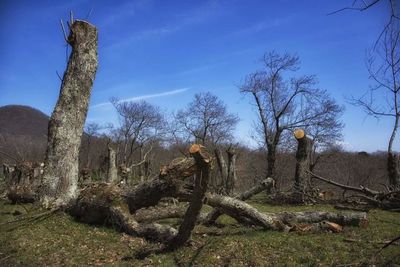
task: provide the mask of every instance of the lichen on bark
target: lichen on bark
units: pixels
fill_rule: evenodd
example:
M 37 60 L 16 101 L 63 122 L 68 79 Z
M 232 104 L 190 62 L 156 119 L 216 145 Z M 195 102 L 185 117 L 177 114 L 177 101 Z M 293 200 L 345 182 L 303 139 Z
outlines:
M 98 35 L 96 27 L 85 21 L 75 20 L 70 27 L 70 33 L 68 39 L 68 44 L 73 48 L 69 58 L 67 68 L 63 76 L 59 98 L 49 121 L 48 134 L 48 141 L 45 162 L 44 174 L 41 185 L 39 189 L 39 194 L 41 202 L 45 207 L 50 208 L 59 207 L 67 204 L 72 199 L 76 197 L 78 186 L 78 159 L 82 133 L 87 114 L 91 91 L 98 65 L 97 46 Z

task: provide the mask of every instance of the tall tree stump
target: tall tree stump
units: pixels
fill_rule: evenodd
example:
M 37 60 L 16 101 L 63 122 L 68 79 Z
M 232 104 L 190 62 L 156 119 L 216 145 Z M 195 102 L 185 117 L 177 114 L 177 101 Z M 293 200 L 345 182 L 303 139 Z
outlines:
M 304 130 L 299 129 L 294 131 L 294 135 L 298 143 L 296 155 L 296 163 L 294 187 L 295 193 L 294 191 L 295 200 L 302 203 L 305 201 L 305 196 L 309 181 L 310 181 L 309 167 L 310 165 L 309 163 L 311 147 L 311 141 L 305 134 Z
M 58 207 L 66 204 L 77 195 L 78 183 L 78 159 L 84 123 L 86 118 L 92 86 L 94 81 L 98 63 L 97 48 L 98 33 L 96 27 L 85 21 L 76 20 L 72 23 L 67 41 L 72 48 L 67 67 L 62 81 L 59 98 L 49 121 L 48 136 L 48 141 L 45 162 L 44 174 L 41 187 L 39 191 L 41 203 L 47 208 L 54 207 Z
M 107 181 L 111 183 L 115 183 L 118 181 L 118 177 L 116 163 L 116 153 L 114 149 L 113 149 L 110 144 L 108 147 L 108 166 L 107 177 Z

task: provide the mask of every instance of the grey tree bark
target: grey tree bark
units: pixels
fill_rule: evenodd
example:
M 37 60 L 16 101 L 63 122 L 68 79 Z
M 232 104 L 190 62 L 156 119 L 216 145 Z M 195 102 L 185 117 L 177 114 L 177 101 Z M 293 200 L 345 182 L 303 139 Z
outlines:
M 194 228 L 197 220 L 201 210 L 207 189 L 210 175 L 211 164 L 212 162 L 211 157 L 204 151 L 204 147 L 196 144 L 191 146 L 190 153 L 196 161 L 196 172 L 194 184 L 194 188 L 193 192 L 190 197 L 190 201 L 189 206 L 184 216 L 177 235 L 168 243 L 167 248 L 168 250 L 172 250 L 184 245 L 189 238 Z
M 116 153 L 114 149 L 109 145 L 108 148 L 108 166 L 107 181 L 111 183 L 115 183 L 119 180 L 118 179 L 116 163 Z
M 397 132 L 397 130 L 399 126 L 400 116 L 400 112 L 398 107 L 396 104 L 396 111 L 395 122 L 392 131 L 388 146 L 388 151 L 387 166 L 389 181 L 390 185 L 394 188 L 400 188 L 400 160 L 398 156 L 393 152 L 393 145 Z M 397 103 L 397 93 L 395 96 L 395 100 Z
M 272 178 L 268 177 L 253 187 L 237 196 L 235 197 L 238 199 L 242 201 L 249 199 L 253 196 L 265 190 L 266 191 L 270 191 L 274 185 L 276 183 L 275 182 Z M 208 225 L 214 224 L 217 219 L 223 214 L 223 211 L 218 210 L 218 208 L 214 208 L 211 212 L 208 213 L 202 222 L 203 224 Z
M 363 226 L 367 224 L 367 216 L 365 212 L 337 213 L 313 211 L 305 212 L 292 212 L 270 213 L 262 213 L 250 205 L 242 201 L 230 197 L 207 193 L 206 196 L 206 203 L 210 205 L 235 219 L 239 222 L 245 221 L 255 225 L 263 227 L 265 229 L 279 231 L 314 231 L 316 232 L 329 230 L 336 231 L 335 225 L 330 224 L 333 222 L 339 224 L 339 228 L 344 225 Z M 304 223 L 308 224 L 305 229 L 301 224 Z
M 130 212 L 133 213 L 142 208 L 153 206 L 157 204 L 163 197 L 175 197 L 179 196 L 179 193 L 184 191 L 185 179 L 195 174 L 196 170 L 196 161 L 192 158 L 176 158 L 168 165 L 161 168 L 158 178 L 148 181 L 146 181 L 140 184 L 133 190 L 127 193 L 126 198 Z
M 177 233 L 176 229 L 166 225 L 162 225 L 155 223 L 138 223 L 130 213 L 122 189 L 115 185 L 104 183 L 97 184 L 92 184 L 82 190 L 77 198 L 67 211 L 75 218 L 80 221 L 90 224 L 117 226 L 119 230 L 128 234 L 145 238 L 154 241 L 161 241 L 165 242 L 173 238 Z
M 271 217 L 264 214 L 260 212 L 256 209 L 250 205 L 240 200 L 225 196 L 218 195 L 214 194 L 207 194 L 206 199 L 206 203 L 211 206 L 232 217 L 238 220 L 238 221 L 242 221 L 243 216 L 244 217 L 249 220 L 256 225 L 262 226 L 266 229 L 277 230 L 285 230 L 285 225 Z
M 237 156 L 236 152 L 234 148 L 230 147 L 226 152 L 227 152 L 228 160 L 228 166 L 227 173 L 228 173 L 225 186 L 226 187 L 227 195 L 231 195 L 232 194 L 237 180 L 236 169 L 236 160 Z
M 226 196 L 206 193 L 212 159 L 202 150 L 202 146 L 196 145 L 198 149 L 191 148 L 190 152 L 194 158 L 179 158 L 172 161 L 169 165 L 162 168 L 158 179 L 146 182 L 135 188 L 124 191 L 118 186 L 106 183 L 92 184 L 81 191 L 74 205 L 70 206 L 69 213 L 79 220 L 88 223 L 116 225 L 123 231 L 130 234 L 144 237 L 151 240 L 156 240 L 165 242 L 161 248 L 146 250 L 140 257 L 153 253 L 159 253 L 174 249 L 186 243 L 189 238 L 197 220 L 203 220 L 200 212 L 203 202 L 234 218 L 241 223 L 250 224 L 277 231 L 341 231 L 341 225 L 359 225 L 366 222 L 366 213 L 347 213 L 338 214 L 323 212 L 308 212 L 262 213 L 250 205 L 238 199 Z M 163 196 L 181 197 L 185 201 L 189 201 L 189 206 L 184 214 L 180 208 L 174 209 L 160 213 L 158 209 L 138 211 L 143 208 L 156 205 Z M 171 227 L 148 222 L 170 216 L 175 217 L 184 216 L 178 232 Z M 259 185 L 237 197 L 244 199 L 255 193 L 273 185 L 273 179 L 268 178 Z M 195 172 L 196 178 L 194 182 L 185 178 L 191 177 Z M 129 212 L 134 213 L 132 217 Z
M 217 191 L 219 193 L 227 193 L 222 191 L 226 190 L 226 187 L 225 189 L 227 179 L 228 177 L 228 168 L 224 158 L 222 152 L 220 148 L 215 148 L 214 152 L 216 160 L 220 174 L 221 180 L 216 183 L 217 186 L 219 187 Z
M 296 200 L 300 202 L 304 202 L 305 200 L 304 198 L 306 193 L 307 187 L 309 183 L 310 179 L 309 168 L 310 164 L 309 164 L 311 148 L 311 140 L 308 138 L 303 130 L 296 130 L 294 133 L 295 138 L 297 139 L 298 145 L 296 156 L 296 165 L 294 181 L 294 188 L 295 192 L 294 193 Z
M 73 48 L 62 81 L 59 98 L 50 119 L 48 131 L 48 142 L 45 161 L 44 175 L 42 180 L 42 184 L 39 190 L 41 203 L 47 208 L 63 206 L 73 199 L 77 196 L 78 182 L 78 159 L 84 122 L 86 118 L 92 86 L 94 81 L 98 63 L 97 48 L 98 33 L 96 27 L 85 21 L 76 20 L 71 25 L 68 39 L 68 43 Z

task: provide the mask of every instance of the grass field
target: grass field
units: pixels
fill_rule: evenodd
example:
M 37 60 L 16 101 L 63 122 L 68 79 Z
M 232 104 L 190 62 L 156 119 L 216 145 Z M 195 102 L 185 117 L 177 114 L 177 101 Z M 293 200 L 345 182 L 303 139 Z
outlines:
M 3 201 L 0 205 L 0 266 L 84 266 L 91 265 L 104 266 L 260 266 L 363 266 L 367 265 L 394 266 L 400 263 L 400 246 L 392 245 L 382 250 L 383 242 L 400 235 L 400 213 L 373 210 L 368 213 L 369 224 L 366 228 L 345 227 L 343 233 L 286 233 L 267 231 L 257 228 L 248 228 L 240 226 L 231 218 L 224 216 L 218 220 L 224 227 L 211 227 L 197 226 L 193 234 L 193 243 L 174 252 L 161 255 L 154 255 L 142 260 L 124 260 L 124 257 L 131 256 L 143 249 L 157 245 L 138 238 L 132 237 L 102 226 L 90 226 L 75 221 L 69 215 L 58 213 L 10 223 L 5 223 L 23 217 L 26 213 L 35 214 L 39 212 L 32 205 L 11 205 Z M 263 212 L 284 211 L 325 210 L 334 210 L 329 206 L 273 206 L 262 204 L 258 199 L 249 202 Z M 169 222 L 176 224 L 175 220 Z

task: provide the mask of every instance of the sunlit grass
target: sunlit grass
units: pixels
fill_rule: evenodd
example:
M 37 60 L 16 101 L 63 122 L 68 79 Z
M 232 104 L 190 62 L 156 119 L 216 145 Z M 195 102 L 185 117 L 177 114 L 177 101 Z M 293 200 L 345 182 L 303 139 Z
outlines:
M 345 227 L 343 233 L 337 234 L 327 233 L 315 234 L 283 233 L 243 227 L 227 216 L 223 216 L 217 221 L 225 227 L 211 227 L 197 226 L 193 234 L 193 243 L 174 252 L 151 256 L 142 261 L 136 260 L 123 261 L 123 257 L 133 255 L 145 247 L 155 246 L 139 238 L 132 237 L 101 226 L 91 226 L 76 222 L 66 214 L 58 213 L 25 223 L 21 221 L 17 223 L 3 224 L 20 217 L 28 211 L 33 214 L 37 212 L 32 205 L 20 206 L 0 203 L 0 221 L 1 225 L 0 242 L 0 266 L 83 266 L 88 265 L 157 266 L 275 266 L 279 265 L 294 266 L 334 266 L 342 264 L 361 265 L 375 264 L 385 266 L 400 262 L 400 246 L 392 246 L 381 251 L 382 244 L 376 243 L 388 240 L 400 235 L 400 213 L 372 210 L 369 214 L 369 226 L 365 228 Z M 261 204 L 257 198 L 250 203 L 264 212 L 312 210 L 333 210 L 331 206 L 273 206 Z M 175 224 L 176 220 L 167 221 Z M 356 242 L 348 242 L 349 238 Z

